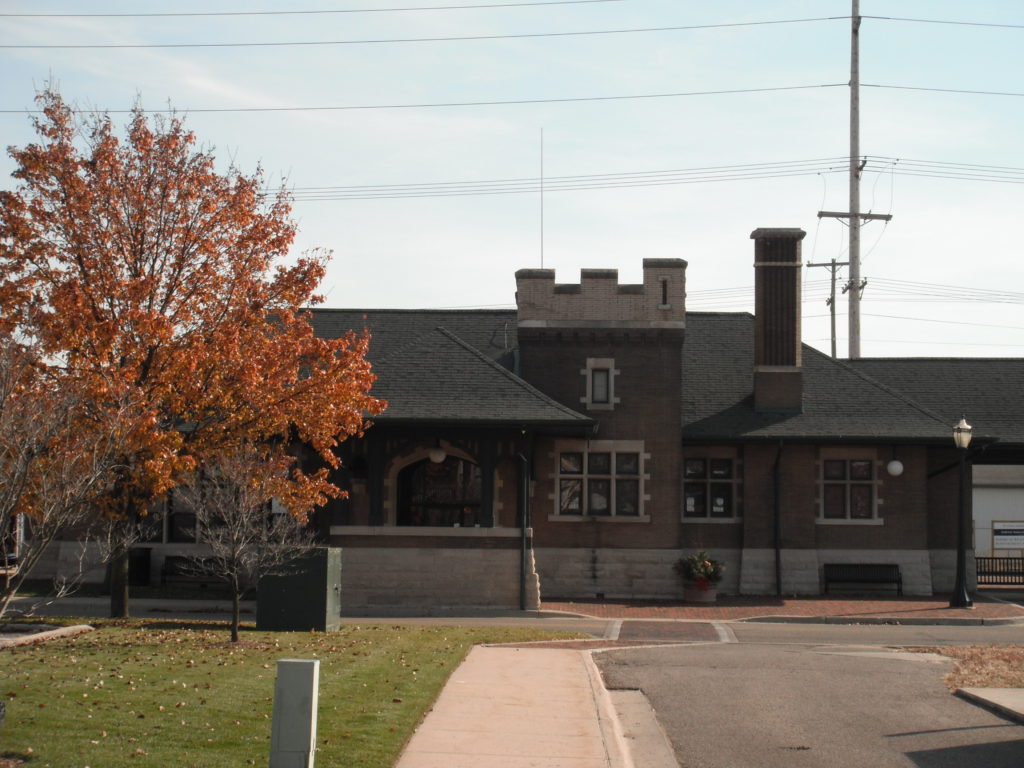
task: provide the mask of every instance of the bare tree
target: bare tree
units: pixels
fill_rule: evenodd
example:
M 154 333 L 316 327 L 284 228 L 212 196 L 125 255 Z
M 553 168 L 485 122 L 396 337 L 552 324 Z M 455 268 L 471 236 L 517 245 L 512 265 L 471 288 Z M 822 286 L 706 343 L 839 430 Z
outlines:
M 0 584 L 0 617 L 8 610 L 11 601 L 46 550 L 61 535 L 83 532 L 93 520 L 93 501 L 109 491 L 116 474 L 116 452 L 124 422 L 111 416 L 101 421 L 83 418 L 86 401 L 75 393 L 71 382 L 57 383 L 43 374 L 27 349 L 9 337 L 0 338 L 0 537 L 4 578 Z
M 184 486 L 176 491 L 176 496 L 192 509 L 195 516 L 197 540 L 209 547 L 209 554 L 192 556 L 194 570 L 217 576 L 228 583 L 232 599 L 231 640 L 236 643 L 239 639 L 240 601 L 245 592 L 255 587 L 261 577 L 287 573 L 295 560 L 308 553 L 317 543 L 303 515 L 272 510 L 272 501 L 289 482 L 292 460 L 273 457 L 254 447 L 242 447 L 207 464 Z

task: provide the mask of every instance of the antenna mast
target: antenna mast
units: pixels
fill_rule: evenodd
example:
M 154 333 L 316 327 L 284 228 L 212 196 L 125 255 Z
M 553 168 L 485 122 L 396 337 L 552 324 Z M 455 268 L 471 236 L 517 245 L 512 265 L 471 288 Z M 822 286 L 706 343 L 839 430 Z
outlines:
M 544 131 L 542 126 L 540 133 L 540 268 L 544 269 L 544 170 Z

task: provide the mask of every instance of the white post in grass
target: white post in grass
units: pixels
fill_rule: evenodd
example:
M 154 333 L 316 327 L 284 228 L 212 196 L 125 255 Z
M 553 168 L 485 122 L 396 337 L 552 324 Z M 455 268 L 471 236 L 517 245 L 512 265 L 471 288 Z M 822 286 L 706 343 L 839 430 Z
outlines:
M 294 660 L 282 659 L 278 661 L 274 700 L 269 768 L 314 768 L 318 698 L 319 660 Z

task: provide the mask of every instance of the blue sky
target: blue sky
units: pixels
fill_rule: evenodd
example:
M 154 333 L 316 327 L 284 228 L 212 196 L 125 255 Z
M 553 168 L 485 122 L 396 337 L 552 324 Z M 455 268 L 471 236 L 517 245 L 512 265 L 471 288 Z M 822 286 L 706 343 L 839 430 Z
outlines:
M 495 7 L 501 0 L 357 0 L 153 2 L 4 0 L 0 14 L 67 14 L 313 10 L 358 12 L 251 16 L 53 17 L 0 16 L 0 46 L 359 41 L 547 34 L 543 37 L 258 47 L 0 48 L 0 128 L 5 146 L 33 140 L 28 115 L 36 89 L 52 78 L 66 98 L 84 107 L 124 111 L 138 95 L 147 109 L 175 106 L 204 143 L 248 171 L 261 164 L 270 179 L 296 188 L 299 250 L 321 246 L 334 253 L 323 291 L 327 306 L 394 307 L 512 306 L 515 269 L 542 265 L 556 270 L 559 282 L 576 282 L 580 267 L 616 267 L 623 282 L 638 282 L 643 257 L 687 259 L 690 310 L 753 310 L 752 230 L 759 227 L 803 227 L 805 261 L 846 260 L 846 227 L 816 212 L 847 209 L 850 0 L 760 1 L 621 0 Z M 863 356 L 1024 356 L 1024 255 L 1019 232 L 1024 191 L 1024 95 L 1024 3 L 1014 0 L 945 1 L 861 0 L 863 20 L 861 39 L 861 153 L 871 159 L 863 181 L 862 209 L 894 215 L 890 224 L 872 223 L 863 230 Z M 371 186 L 526 180 L 535 189 L 543 165 L 546 193 L 494 194 L 367 198 Z M 733 168 L 750 177 L 750 166 L 810 161 L 808 175 L 675 184 L 687 174 L 635 177 L 629 185 L 595 186 L 624 174 Z M 827 269 L 805 269 L 804 341 L 828 351 Z M 462 106 L 370 107 L 713 92 L 743 93 Z M 1013 183 L 948 178 L 956 163 L 983 167 Z M 329 110 L 203 112 L 259 107 L 349 107 Z M 1012 93 L 1007 96 L 871 87 L 876 85 Z M 581 35 L 555 33 L 703 26 L 707 28 Z M 846 350 L 846 300 L 839 299 L 839 354 Z M 558 190 L 558 177 L 582 176 L 584 189 Z M 313 187 L 334 188 L 323 201 L 308 199 Z M 1003 27 L 928 23 L 923 20 L 1015 25 Z M 0 168 L 7 186 L 12 163 L 4 156 Z M 383 10 L 460 5 L 446 10 Z M 928 162 L 928 176 L 910 175 Z

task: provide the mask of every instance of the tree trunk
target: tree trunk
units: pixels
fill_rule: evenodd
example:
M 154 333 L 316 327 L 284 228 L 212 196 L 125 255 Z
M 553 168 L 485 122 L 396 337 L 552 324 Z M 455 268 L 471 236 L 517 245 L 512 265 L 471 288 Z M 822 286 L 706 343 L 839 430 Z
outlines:
M 231 630 L 231 642 L 239 642 L 240 611 L 240 605 L 241 595 L 236 588 L 232 594 L 232 607 Z
M 17 590 L 11 588 L 9 575 L 6 579 L 6 583 L 4 589 L 0 595 L 0 620 L 4 617 Z
M 110 561 L 110 618 L 129 618 L 129 553 L 127 549 L 117 555 Z

